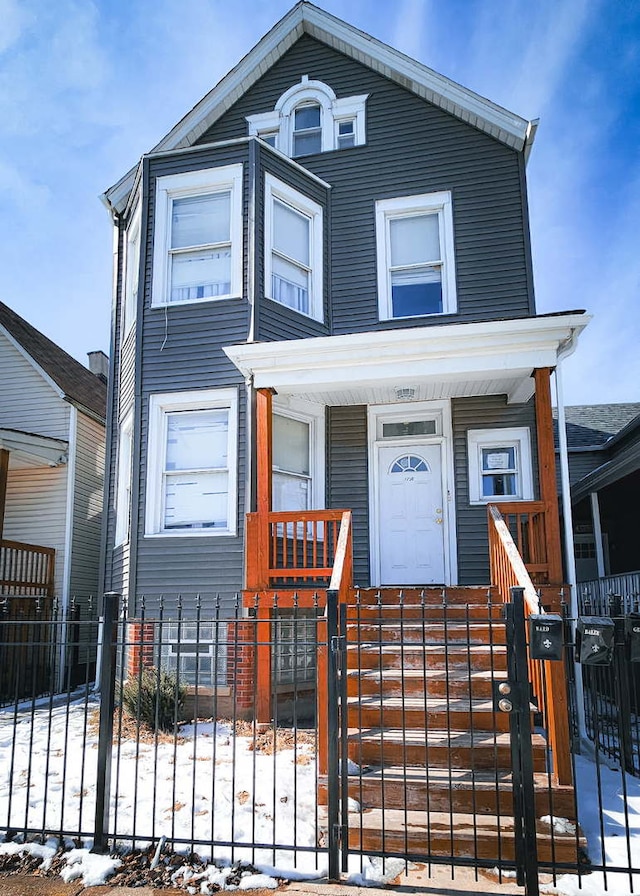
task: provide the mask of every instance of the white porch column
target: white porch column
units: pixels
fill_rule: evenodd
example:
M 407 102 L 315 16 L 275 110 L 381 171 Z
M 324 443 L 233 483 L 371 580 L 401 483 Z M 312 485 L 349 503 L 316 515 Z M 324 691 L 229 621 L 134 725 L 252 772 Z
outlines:
M 600 579 L 606 575 L 605 566 L 601 522 L 598 492 L 591 492 L 590 496 L 593 527 L 598 575 Z

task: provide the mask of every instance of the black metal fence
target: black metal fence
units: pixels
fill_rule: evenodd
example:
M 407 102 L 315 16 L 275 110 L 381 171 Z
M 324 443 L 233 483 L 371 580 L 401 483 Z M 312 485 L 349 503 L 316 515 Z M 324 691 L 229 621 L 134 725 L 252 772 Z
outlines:
M 225 862 L 243 860 L 267 870 L 313 876 L 342 870 L 379 879 L 412 863 L 512 869 L 534 855 L 532 844 L 518 857 L 524 834 L 534 832 L 537 871 L 551 875 L 591 873 L 602 890 L 637 884 L 640 873 L 640 782 L 623 770 L 629 752 L 635 763 L 640 738 L 636 725 L 623 733 L 619 685 L 604 682 L 605 667 L 575 666 L 574 620 L 565 619 L 565 658 L 571 679 L 574 787 L 556 785 L 545 716 L 529 703 L 527 684 L 520 682 L 521 714 L 517 735 L 499 703 L 510 696 L 498 689 L 522 675 L 523 631 L 506 628 L 501 606 L 479 589 L 473 599 L 448 590 L 360 591 L 351 607 L 326 610 L 317 596 L 307 594 L 285 606 L 281 602 L 202 606 L 198 598 L 137 602 L 133 613 L 116 596 L 106 597 L 103 622 L 77 615 L 15 620 L 7 612 L 0 628 L 0 664 L 11 683 L 0 708 L 0 830 L 6 838 L 54 836 L 103 848 L 144 848 L 165 839 L 174 849 Z M 23 661 L 29 651 L 47 653 L 49 676 L 44 684 Z M 316 675 L 327 685 L 326 708 L 316 717 Z M 104 677 L 100 689 L 94 683 L 96 644 Z M 530 759 L 513 752 L 529 740 Z

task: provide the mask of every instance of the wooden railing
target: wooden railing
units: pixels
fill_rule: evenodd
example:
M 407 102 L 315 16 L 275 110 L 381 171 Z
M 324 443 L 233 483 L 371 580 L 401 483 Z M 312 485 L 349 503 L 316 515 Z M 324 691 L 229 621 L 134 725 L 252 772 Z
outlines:
M 320 510 L 316 511 L 272 511 L 266 514 L 251 513 L 247 515 L 247 547 L 246 589 L 258 591 L 277 588 L 326 588 L 333 573 L 339 534 L 344 512 L 340 510 Z
M 25 597 L 52 597 L 54 592 L 55 550 L 51 548 L 5 540 L 0 540 L 0 594 L 5 596 L 14 595 Z
M 506 603 L 510 600 L 510 588 L 519 586 L 524 590 L 525 612 L 527 616 L 541 613 L 541 603 L 528 568 L 527 558 L 540 577 L 544 566 L 542 559 L 541 540 L 545 533 L 544 520 L 544 504 L 541 510 L 538 502 L 522 502 L 521 505 L 488 505 L 488 512 L 491 583 L 497 590 L 502 601 Z M 572 783 L 565 667 L 563 662 L 534 660 L 528 657 L 529 673 L 534 699 L 545 721 L 553 757 L 553 772 L 555 781 L 560 785 Z M 507 514 L 507 518 L 516 516 L 516 536 L 525 551 L 525 557 L 521 556 L 511 530 L 502 514 L 503 509 Z M 526 508 L 531 508 L 529 517 Z M 512 509 L 518 506 L 518 512 Z
M 328 686 L 328 661 L 327 608 L 325 608 L 325 615 L 318 627 L 317 686 L 318 766 L 320 774 L 326 774 L 328 767 L 328 707 L 329 703 Z M 342 511 L 333 567 L 328 592 L 332 592 L 337 596 L 338 612 L 340 605 L 348 603 L 353 586 L 352 511 Z

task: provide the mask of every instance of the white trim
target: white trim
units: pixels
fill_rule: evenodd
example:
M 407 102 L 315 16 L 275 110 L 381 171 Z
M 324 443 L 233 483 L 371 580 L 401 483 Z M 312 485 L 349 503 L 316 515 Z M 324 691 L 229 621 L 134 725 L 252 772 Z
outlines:
M 380 448 L 399 446 L 439 445 L 441 449 L 441 468 L 443 501 L 444 553 L 445 585 L 457 585 L 457 553 L 453 443 L 451 403 L 447 401 L 412 402 L 389 405 L 370 405 L 367 410 L 368 428 L 369 547 L 371 586 L 381 585 L 380 556 L 379 548 L 381 533 L 379 514 L 379 484 L 378 452 Z M 384 420 L 404 419 L 421 419 L 436 415 L 441 421 L 441 431 L 432 436 L 403 437 L 398 439 L 377 439 L 378 423 Z
M 159 307 L 217 301 L 242 296 L 243 282 L 243 235 L 242 186 L 243 164 L 230 165 L 159 177 L 156 182 L 156 205 L 151 306 Z M 230 191 L 231 290 L 228 294 L 176 302 L 171 302 L 168 297 L 170 282 L 170 259 L 171 211 L 173 199 L 203 195 Z
M 145 511 L 145 537 L 183 537 L 187 538 L 233 536 L 237 535 L 237 512 L 238 498 L 237 491 L 238 459 L 238 392 L 236 388 L 223 388 L 166 393 L 152 393 L 149 398 L 149 414 L 147 448 L 146 502 Z M 229 410 L 228 427 L 228 485 L 227 526 L 223 529 L 179 529 L 167 531 L 162 529 L 162 482 L 166 445 L 166 414 L 182 410 L 205 410 L 225 407 Z
M 75 484 L 77 453 L 77 410 L 73 405 L 70 409 L 69 428 L 69 444 L 67 472 L 66 516 L 65 525 L 65 554 L 63 568 L 61 601 L 63 613 L 65 615 L 68 607 L 71 572 L 72 553 L 75 493 Z
M 309 255 L 310 259 L 309 284 L 309 311 L 305 312 L 294 309 L 289 309 L 319 321 L 323 321 L 324 301 L 323 274 L 323 211 L 321 206 L 289 185 L 266 173 L 265 178 L 264 219 L 264 295 L 274 301 L 279 301 L 271 295 L 273 236 L 273 203 L 275 198 L 288 205 L 310 220 L 309 234 L 310 238 Z
M 600 578 L 604 577 L 606 573 L 603 546 L 603 536 L 601 524 L 601 518 L 598 492 L 591 492 L 590 497 L 593 526 L 593 535 L 595 543 L 595 547 L 598 576 Z
M 200 102 L 171 129 L 152 151 L 175 149 L 192 144 L 245 93 L 263 74 L 266 69 L 274 65 L 303 34 L 307 33 L 377 72 L 518 151 L 533 142 L 534 124 L 490 101 L 321 9 L 305 2 L 299 3 L 282 18 Z M 119 209 L 132 185 L 136 171 L 135 167 L 104 193 L 105 201 Z
M 310 477 L 312 486 L 311 509 L 325 509 L 325 406 L 285 396 L 276 396 L 273 401 L 272 412 L 280 416 L 286 417 L 310 424 Z
M 470 429 L 467 433 L 469 488 L 469 502 L 473 505 L 524 500 L 534 500 L 531 443 L 531 435 L 529 427 L 497 427 L 488 429 Z M 515 447 L 515 471 L 517 486 L 516 494 L 484 496 L 481 485 L 482 479 L 481 450 L 487 447 Z
M 393 314 L 391 287 L 391 258 L 390 225 L 393 220 L 428 214 L 438 215 L 439 230 L 442 300 L 442 311 L 429 313 L 429 318 L 438 314 L 451 314 L 457 310 L 452 205 L 450 191 L 432 193 L 380 200 L 375 203 L 377 264 L 378 299 L 379 316 L 380 320 L 398 319 Z
M 137 309 L 140 290 L 140 262 L 142 251 L 141 212 L 141 201 L 139 200 L 126 228 L 124 240 L 123 267 L 122 311 L 121 316 L 123 322 L 121 336 L 121 341 L 123 344 L 137 317 Z M 130 280 L 130 274 L 129 267 L 131 247 L 137 237 L 137 269 L 131 273 L 134 279 Z M 128 294 L 131 287 L 132 293 Z M 135 282 L 135 289 L 132 287 Z
M 7 328 L 0 324 L 0 331 L 14 347 L 32 366 L 52 388 L 58 396 L 69 401 L 65 393 L 45 370 L 37 363 L 26 349 L 22 345 L 11 333 Z
M 131 408 L 120 422 L 118 429 L 118 450 L 116 471 L 114 548 L 127 543 L 130 537 L 131 495 L 132 490 L 133 430 L 133 408 Z M 128 483 L 123 475 L 123 471 L 127 471 Z
M 572 343 L 591 318 L 583 313 L 568 313 L 562 315 L 384 330 L 333 336 L 225 346 L 223 350 L 245 377 L 253 377 L 254 388 L 274 388 L 280 392 L 319 392 L 331 389 L 354 389 L 359 385 L 390 383 L 396 385 L 424 380 L 435 382 L 455 381 L 528 379 L 536 367 L 555 367 L 560 352 L 568 341 Z

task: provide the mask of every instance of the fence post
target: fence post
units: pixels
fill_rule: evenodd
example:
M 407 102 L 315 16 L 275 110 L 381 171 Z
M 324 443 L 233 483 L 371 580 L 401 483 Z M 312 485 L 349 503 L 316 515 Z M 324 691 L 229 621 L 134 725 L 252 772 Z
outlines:
M 513 708 L 510 713 L 510 731 L 514 801 L 514 811 L 517 882 L 520 886 L 524 885 L 526 896 L 539 896 L 538 865 L 536 836 L 535 794 L 534 789 L 530 698 L 524 604 L 524 589 L 520 587 L 510 587 L 511 603 L 505 604 L 505 614 L 507 641 L 507 675 L 513 687 Z
M 99 718 L 99 733 L 97 763 L 96 798 L 94 829 L 94 841 L 92 852 L 101 853 L 108 852 L 108 838 L 113 727 L 113 719 L 115 702 L 117 610 L 119 605 L 120 594 L 116 592 L 106 592 L 103 601 L 102 636 L 99 676 L 101 698 Z

